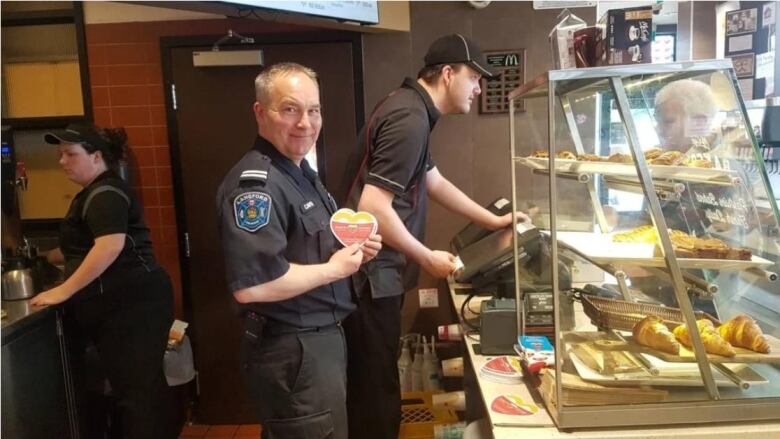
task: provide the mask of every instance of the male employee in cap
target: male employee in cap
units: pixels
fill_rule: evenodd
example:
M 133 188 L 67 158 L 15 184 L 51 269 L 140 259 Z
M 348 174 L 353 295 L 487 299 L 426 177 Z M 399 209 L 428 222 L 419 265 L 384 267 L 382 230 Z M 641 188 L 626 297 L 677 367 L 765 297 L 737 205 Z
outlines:
M 458 33 L 439 38 L 432 43 L 425 57 L 425 67 L 419 71 L 417 81 L 407 77 L 401 86 L 377 105 L 359 136 L 360 164 L 347 195 L 347 205 L 373 213 L 377 218 L 385 246 L 376 258 L 353 276 L 360 307 L 345 322 L 349 356 L 347 403 L 351 439 L 376 438 L 397 438 L 400 424 L 400 387 L 396 360 L 400 334 L 400 312 L 404 293 L 416 284 L 420 266 L 435 277 L 444 278 L 455 269 L 454 256 L 448 252 L 429 249 L 423 244 L 428 196 L 450 210 L 494 231 L 511 224 L 511 215 L 496 216 L 476 203 L 441 175 L 431 159 L 429 144 L 432 129 L 441 114 L 466 114 L 480 91 L 480 77 L 495 75 L 485 62 L 481 51 L 473 42 Z
M 225 176 L 217 195 L 217 209 L 229 291 L 239 303 L 244 304 L 245 324 L 242 365 L 247 377 L 249 395 L 256 407 L 264 438 L 346 438 L 346 350 L 340 321 L 354 309 L 348 277 L 382 248 L 376 234 L 361 247 L 356 244 L 340 250 L 328 222 L 336 208 L 335 203 L 304 157 L 316 143 L 322 124 L 319 89 L 315 72 L 299 64 L 281 63 L 268 67 L 255 79 L 256 101 L 253 106 L 259 133 L 254 145 Z

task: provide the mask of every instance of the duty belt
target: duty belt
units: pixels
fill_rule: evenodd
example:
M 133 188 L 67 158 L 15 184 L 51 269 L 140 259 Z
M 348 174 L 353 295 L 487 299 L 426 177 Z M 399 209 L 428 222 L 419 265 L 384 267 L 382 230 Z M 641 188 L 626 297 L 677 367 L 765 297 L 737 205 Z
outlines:
M 274 336 L 312 332 L 325 332 L 341 326 L 341 322 L 337 321 L 325 325 L 319 326 L 299 327 L 294 325 L 270 318 L 259 319 L 259 315 L 253 311 L 249 311 L 247 314 L 247 318 L 263 321 L 263 332 Z

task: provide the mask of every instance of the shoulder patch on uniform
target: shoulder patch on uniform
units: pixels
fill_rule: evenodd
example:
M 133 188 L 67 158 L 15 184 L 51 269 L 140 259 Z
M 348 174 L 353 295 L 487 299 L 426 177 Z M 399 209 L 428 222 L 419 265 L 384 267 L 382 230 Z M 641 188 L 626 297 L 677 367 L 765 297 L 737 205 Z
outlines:
M 244 170 L 241 174 L 239 179 L 242 181 L 253 180 L 266 181 L 268 177 L 268 170 Z
M 272 199 L 268 194 L 261 192 L 246 192 L 237 196 L 234 201 L 234 212 L 236 224 L 238 228 L 251 232 L 255 232 L 268 224 L 269 222 L 272 205 Z

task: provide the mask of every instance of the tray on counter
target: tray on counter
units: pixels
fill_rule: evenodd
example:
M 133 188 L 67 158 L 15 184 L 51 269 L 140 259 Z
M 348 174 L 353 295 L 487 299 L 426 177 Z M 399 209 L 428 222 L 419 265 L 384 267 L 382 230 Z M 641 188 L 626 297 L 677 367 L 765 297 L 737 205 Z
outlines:
M 738 173 L 732 170 L 712 168 L 702 168 L 683 166 L 647 165 L 652 177 L 658 179 L 667 179 L 704 182 L 732 183 L 738 177 Z M 583 161 L 555 158 L 555 169 L 557 173 L 588 174 L 596 174 L 618 176 L 637 176 L 637 172 L 633 163 Z M 545 170 L 549 169 L 549 158 L 518 157 L 517 162 L 532 169 L 538 169 Z
M 674 386 L 695 387 L 704 386 L 698 367 L 695 363 L 690 363 L 690 368 L 665 371 L 658 375 L 653 375 L 646 371 L 622 374 L 603 374 L 590 368 L 574 354 L 570 354 L 570 359 L 580 377 L 584 380 L 612 386 Z M 727 367 L 743 382 L 750 386 L 768 383 L 767 379 L 745 364 L 728 364 Z M 718 370 L 713 368 L 713 376 L 718 387 L 740 387 Z M 660 363 L 656 361 L 654 365 Z
M 623 351 L 651 355 L 664 361 L 671 362 L 696 362 L 695 354 L 691 349 L 681 344 L 679 355 L 669 354 L 637 343 L 631 334 L 624 336 L 625 341 L 619 341 L 609 334 L 604 332 L 573 332 L 567 337 L 586 337 L 597 341 L 604 340 L 603 344 L 597 343 L 599 349 Z M 780 340 L 768 334 L 764 334 L 770 346 L 770 353 L 765 354 L 734 346 L 735 356 L 729 357 L 713 354 L 706 354 L 710 363 L 763 363 L 776 364 L 780 363 Z
M 558 231 L 557 236 L 559 242 L 585 257 L 598 264 L 611 264 L 615 266 L 627 265 L 653 267 L 666 267 L 664 257 L 654 256 L 655 244 L 612 242 L 612 234 L 608 234 L 585 232 L 568 232 Z M 755 267 L 762 268 L 773 266 L 773 262 L 752 254 L 751 260 L 710 259 L 692 258 L 676 258 L 681 269 L 688 269 L 742 270 Z M 547 231 L 543 233 L 551 233 Z

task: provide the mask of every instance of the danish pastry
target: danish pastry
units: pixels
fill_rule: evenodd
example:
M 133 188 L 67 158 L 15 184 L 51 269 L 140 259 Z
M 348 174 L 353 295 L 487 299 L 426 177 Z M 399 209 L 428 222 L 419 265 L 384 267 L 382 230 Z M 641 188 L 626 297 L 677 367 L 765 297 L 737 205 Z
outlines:
M 610 155 L 607 160 L 607 161 L 611 162 L 620 163 L 632 163 L 632 158 L 630 155 L 626 154 L 619 153 L 615 153 L 615 154 Z
M 702 168 L 714 168 L 714 165 L 712 161 L 705 159 L 693 159 L 685 162 L 685 166 L 691 167 Z
M 581 154 L 577 156 L 577 160 L 582 161 L 591 161 L 595 162 L 604 161 L 605 158 L 602 157 L 597 155 L 591 154 Z
M 663 152 L 661 149 L 657 148 L 651 148 L 651 149 L 644 151 L 644 156 L 646 160 L 651 160 L 656 158 L 660 156 Z
M 569 151 L 559 151 L 556 155 L 557 158 L 571 160 L 576 160 L 577 156 L 573 153 Z

